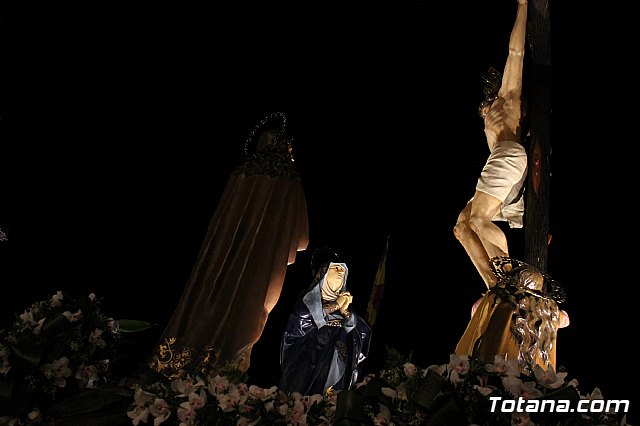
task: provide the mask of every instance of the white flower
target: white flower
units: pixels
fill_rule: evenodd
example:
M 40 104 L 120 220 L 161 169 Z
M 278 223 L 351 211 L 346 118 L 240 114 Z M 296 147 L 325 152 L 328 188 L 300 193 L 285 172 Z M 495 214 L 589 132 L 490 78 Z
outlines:
M 499 355 L 495 355 L 494 360 L 494 364 L 485 364 L 485 370 L 489 372 L 493 372 L 500 376 L 505 376 L 503 375 L 519 377 L 520 371 L 517 361 L 513 359 L 506 360 L 503 356 Z
M 391 412 L 388 407 L 383 404 L 379 404 L 379 412 L 373 420 L 374 426 L 390 426 L 391 422 Z
M 586 398 L 584 399 L 595 400 L 600 400 L 604 399 L 600 389 L 597 387 L 595 387 L 591 393 L 587 393 Z
M 396 387 L 397 395 L 398 400 L 407 401 L 408 399 L 408 390 L 405 384 L 400 384 L 400 385 Z
M 4 416 L 0 416 L 0 425 L 13 426 L 21 425 L 22 424 L 18 418 L 14 417 Z
M 47 378 L 53 378 L 55 382 L 58 387 L 66 387 L 66 377 L 72 376 L 72 370 L 68 367 L 69 359 L 65 356 L 55 360 L 51 363 L 45 364 L 40 367 L 40 369 Z
M 520 388 L 519 392 L 519 396 L 526 400 L 540 398 L 544 394 L 536 387 L 536 383 L 532 381 L 524 383 Z
M 210 394 L 215 395 L 221 394 L 227 391 L 229 386 L 229 382 L 226 377 L 222 377 L 219 375 L 209 378 L 208 390 Z
M 375 375 L 373 374 L 367 374 L 361 381 L 355 384 L 356 388 L 356 389 L 361 387 L 362 386 L 366 386 L 371 380 L 375 378 Z
M 188 395 L 189 402 L 193 408 L 194 409 L 200 409 L 204 407 L 206 403 L 207 399 L 206 393 L 204 389 L 200 389 L 200 393 L 193 392 Z
M 58 307 L 62 305 L 62 300 L 64 299 L 63 295 L 61 291 L 57 291 L 56 295 L 53 295 L 50 301 L 50 305 L 53 307 Z
M 316 403 L 320 404 L 323 400 L 323 399 L 322 395 L 318 394 L 308 396 L 304 396 L 303 401 L 304 404 L 307 409 L 311 407 L 314 403 Z
M 132 419 L 132 425 L 137 426 L 141 422 L 146 423 L 150 412 L 148 407 L 135 406 L 133 409 L 127 412 L 127 416 Z
M 304 405 L 300 399 L 297 400 L 294 400 L 293 406 L 291 408 L 287 413 L 287 419 L 291 426 L 306 426 L 306 416 L 305 409 Z
M 7 359 L 3 359 L 1 364 L 0 367 L 0 374 L 5 375 L 10 371 L 11 367 L 11 366 L 8 360 Z
M 474 389 L 478 390 L 478 392 L 484 396 L 487 396 L 492 393 L 494 389 L 489 387 L 485 387 L 477 385 L 473 385 Z
M 142 388 L 138 387 L 135 392 L 134 395 L 134 401 L 137 407 L 145 407 L 155 399 L 155 395 L 146 391 L 145 392 Z
M 215 395 L 218 402 L 219 407 L 225 412 L 230 412 L 236 410 L 240 403 L 239 395 L 236 391 L 235 393 L 225 394 L 217 394 Z
M 27 415 L 27 417 L 31 423 L 32 422 L 39 420 L 42 420 L 42 415 L 41 411 L 38 407 L 34 407 Z
M 411 363 L 408 362 L 403 365 L 403 370 L 406 377 L 411 377 L 416 375 L 417 369 L 415 365 Z
M 149 406 L 150 415 L 154 416 L 154 426 L 157 426 L 164 422 L 171 414 L 171 408 L 165 400 L 160 398 L 156 398 L 151 406 Z
M 287 414 L 288 410 L 288 405 L 289 404 L 286 403 L 282 404 L 277 407 L 277 411 L 281 416 L 285 416 Z
M 391 388 L 385 387 L 381 387 L 380 390 L 385 396 L 389 397 L 394 399 L 398 397 L 398 392 L 395 390 Z
M 469 370 L 470 366 L 469 357 L 465 354 L 461 355 L 451 354 L 450 357 L 450 361 L 446 369 L 451 372 L 455 371 L 459 375 L 465 375 Z
M 513 376 L 503 376 L 501 378 L 502 384 L 505 390 L 514 396 L 518 396 L 520 394 L 520 390 L 523 385 L 523 381 L 517 377 Z
M 102 348 L 102 349 L 106 347 L 107 345 L 106 340 L 105 342 L 102 338 L 103 330 L 97 328 L 90 334 L 89 338 L 89 342 L 95 347 Z
M 94 365 L 89 365 L 82 364 L 78 368 L 74 377 L 78 380 L 79 387 L 82 389 L 84 388 L 89 389 L 96 388 L 96 383 L 99 379 L 98 372 L 98 368 Z
M 19 317 L 23 322 L 28 324 L 31 325 L 35 325 L 36 323 L 32 312 L 31 309 L 26 309 L 23 313 L 19 315 Z
M 251 385 L 248 389 L 250 395 L 254 397 L 263 401 L 274 398 L 277 392 L 277 387 L 273 386 L 268 389 L 264 389 L 259 387 L 255 385 Z
M 204 382 L 200 378 L 196 378 L 195 383 L 190 376 L 187 376 L 185 380 L 179 379 L 171 381 L 171 389 L 179 393 L 178 397 L 179 396 L 186 396 L 196 391 L 200 388 L 204 386 Z
M 179 424 L 182 426 L 192 425 L 195 420 L 196 414 L 194 409 L 188 401 L 186 401 L 180 404 L 180 408 L 177 409 L 177 416 L 181 423 Z
M 63 315 L 71 322 L 75 322 L 82 318 L 82 312 L 79 308 L 75 313 L 71 313 L 70 311 L 65 311 L 61 314 Z
M 564 372 L 558 373 L 555 372 L 553 365 L 549 365 L 546 371 L 540 366 L 537 363 L 534 367 L 534 374 L 539 383 L 544 386 L 548 388 L 555 389 L 560 387 L 564 384 L 564 380 L 568 373 Z
M 33 329 L 33 333 L 37 335 L 38 335 L 41 333 L 42 329 L 42 327 L 46 319 L 47 318 L 42 318 L 37 322 L 37 326 Z
M 424 370 L 422 376 L 425 377 L 429 370 L 431 370 L 437 373 L 441 376 L 445 376 L 445 375 L 447 371 L 447 364 L 443 364 L 441 365 L 431 365 Z
M 516 411 L 512 413 L 511 424 L 513 426 L 536 426 L 536 425 L 530 418 L 528 413 L 524 412 L 518 412 Z

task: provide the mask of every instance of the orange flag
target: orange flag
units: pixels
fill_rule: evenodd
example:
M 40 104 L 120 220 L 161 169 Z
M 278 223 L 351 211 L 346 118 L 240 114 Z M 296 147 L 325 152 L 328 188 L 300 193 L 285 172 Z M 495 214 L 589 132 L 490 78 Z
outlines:
M 384 285 L 385 277 L 386 261 L 389 239 L 388 235 L 383 254 L 379 264 L 370 296 L 367 309 L 367 321 L 371 327 L 375 324 L 376 319 L 384 293 Z

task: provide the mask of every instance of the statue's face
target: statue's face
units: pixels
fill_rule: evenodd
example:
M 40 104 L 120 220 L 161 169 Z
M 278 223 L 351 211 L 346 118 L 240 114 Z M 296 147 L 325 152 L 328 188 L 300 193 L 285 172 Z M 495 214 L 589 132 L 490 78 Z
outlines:
M 345 274 L 345 270 L 343 266 L 339 264 L 331 263 L 327 271 L 326 277 L 325 281 L 328 286 L 333 292 L 337 292 L 342 288 L 344 280 Z

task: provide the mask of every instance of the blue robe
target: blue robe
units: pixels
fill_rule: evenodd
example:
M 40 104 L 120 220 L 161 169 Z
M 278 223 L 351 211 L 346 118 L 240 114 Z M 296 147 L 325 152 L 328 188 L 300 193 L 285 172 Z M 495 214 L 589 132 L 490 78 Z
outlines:
M 323 310 L 320 289 L 325 277 L 298 299 L 288 320 L 281 342 L 280 360 L 281 368 L 281 379 L 278 387 L 285 392 L 298 392 L 304 395 L 322 394 L 330 386 L 335 390 L 346 390 L 357 381 L 360 365 L 368 355 L 371 338 L 371 328 L 363 319 L 353 312 L 347 321 L 338 311 L 327 315 Z M 343 324 L 339 326 L 332 325 L 338 320 Z M 346 275 L 342 290 L 346 288 Z

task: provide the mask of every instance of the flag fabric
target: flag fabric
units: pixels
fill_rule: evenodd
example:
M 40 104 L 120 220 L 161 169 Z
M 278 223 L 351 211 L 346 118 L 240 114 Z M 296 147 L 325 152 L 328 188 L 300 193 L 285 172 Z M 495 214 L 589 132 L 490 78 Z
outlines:
M 389 236 L 387 236 L 386 244 L 377 270 L 369 300 L 367 310 L 367 321 L 371 327 L 375 324 L 378 311 L 379 311 L 380 305 L 384 295 L 384 286 L 385 278 L 386 262 L 389 240 Z

